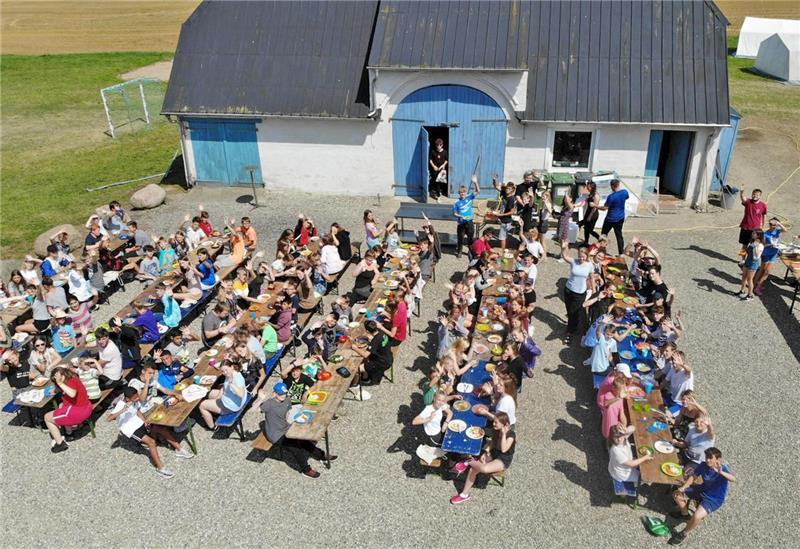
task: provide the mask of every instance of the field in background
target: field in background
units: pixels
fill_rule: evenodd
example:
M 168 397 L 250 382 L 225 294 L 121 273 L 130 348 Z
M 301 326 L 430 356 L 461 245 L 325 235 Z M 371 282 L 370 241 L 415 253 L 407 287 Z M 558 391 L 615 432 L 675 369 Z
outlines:
M 717 0 L 717 4 L 730 22 L 729 34 L 738 35 L 740 29 L 746 16 L 782 19 L 800 19 L 800 3 L 796 0 L 750 0 L 746 1 L 738 0 Z
M 129 185 L 87 194 L 85 188 L 158 173 L 166 169 L 179 144 L 177 127 L 158 116 L 154 117 L 155 123 L 113 140 L 104 134 L 106 124 L 99 93 L 100 88 L 119 82 L 119 74 L 170 57 L 170 53 L 106 53 L 94 54 L 39 56 L 3 56 L 0 60 L 3 82 L 0 92 L 2 136 L 0 169 L 2 173 L 2 193 L 0 197 L 0 255 L 5 258 L 21 256 L 30 251 L 34 237 L 58 223 L 82 224 L 96 206 L 114 199 L 125 201 L 136 186 Z
M 0 44 L 3 54 L 44 54 L 90 52 L 174 51 L 181 25 L 200 2 L 196 0 L 164 1 L 93 1 L 75 0 L 56 2 L 3 0 L 0 4 Z

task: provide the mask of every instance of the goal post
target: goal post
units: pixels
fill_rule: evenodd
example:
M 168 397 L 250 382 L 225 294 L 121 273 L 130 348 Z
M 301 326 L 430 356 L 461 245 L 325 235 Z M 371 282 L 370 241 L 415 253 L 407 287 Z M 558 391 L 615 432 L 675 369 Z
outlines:
M 118 132 L 121 128 L 136 129 L 138 123 L 148 125 L 154 122 L 163 101 L 166 84 L 160 80 L 151 78 L 139 78 L 104 88 L 100 90 L 101 98 L 108 128 L 107 133 L 113 138 L 117 137 Z

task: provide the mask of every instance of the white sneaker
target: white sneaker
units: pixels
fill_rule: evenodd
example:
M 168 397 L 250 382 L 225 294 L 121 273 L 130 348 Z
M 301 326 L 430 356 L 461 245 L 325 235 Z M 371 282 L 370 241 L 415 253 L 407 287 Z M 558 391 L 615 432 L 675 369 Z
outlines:
M 588 366 L 590 366 L 592 362 L 591 357 L 583 361 L 583 365 Z
M 354 392 L 356 400 L 366 401 L 371 398 L 371 394 L 366 390 L 359 387 L 361 386 L 352 386 L 351 388 Z
M 193 452 L 189 449 L 185 448 L 183 448 L 180 450 L 175 452 L 175 456 L 178 458 L 183 459 L 191 459 L 195 456 Z
M 166 478 L 172 478 L 175 474 L 169 470 L 165 468 L 161 468 L 163 469 L 157 469 L 157 473 Z

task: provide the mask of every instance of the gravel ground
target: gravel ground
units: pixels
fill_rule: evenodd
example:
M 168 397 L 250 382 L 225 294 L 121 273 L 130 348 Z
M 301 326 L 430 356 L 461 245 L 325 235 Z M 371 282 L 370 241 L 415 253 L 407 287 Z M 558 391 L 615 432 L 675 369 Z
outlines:
M 115 426 L 100 419 L 96 440 L 86 436 L 61 455 L 50 454 L 47 434 L 2 420 L 2 534 L 5 546 L 124 546 L 225 544 L 234 546 L 285 545 L 287 539 L 323 546 L 445 546 L 471 532 L 482 532 L 480 546 L 663 546 L 667 541 L 650 537 L 640 524 L 639 517 L 670 511 L 666 489 L 644 489 L 648 504 L 637 512 L 613 501 L 589 371 L 580 364 L 588 353 L 574 345 L 566 349 L 560 341 L 565 311 L 557 292 L 567 267 L 550 260 L 540 270 L 537 340 L 544 351 L 534 378 L 525 382 L 518 413 L 519 447 L 505 487 L 476 488 L 472 501 L 453 509 L 447 499 L 457 491 L 453 484 L 421 469 L 414 454 L 416 430 L 406 426 L 420 407 L 419 385 L 432 360 L 433 335 L 430 329 L 447 295 L 446 280 L 464 265 L 448 254 L 437 269 L 439 281 L 426 287 L 422 318 L 413 320 L 410 338 L 397 355 L 397 381 L 370 388 L 374 398 L 366 402 L 345 401 L 330 429 L 332 449 L 340 458 L 317 480 L 305 479 L 277 460 L 249 460 L 250 446 L 235 439 L 219 440 L 197 427 L 199 456 L 185 463 L 160 450 L 176 476 L 168 481 L 156 475 L 143 454 L 118 438 Z M 711 412 L 718 435 L 718 444 L 739 480 L 732 486 L 728 503 L 697 530 L 685 545 L 711 547 L 798 545 L 797 533 L 783 517 L 797 516 L 798 441 L 794 398 L 785 398 L 775 388 L 797 391 L 800 336 L 797 307 L 791 316 L 787 286 L 772 286 L 762 300 L 746 303 L 733 298 L 739 269 L 729 256 L 736 250 L 736 230 L 647 233 L 664 258 L 666 282 L 677 290 L 676 309 L 683 311 L 690 332 L 682 345 L 696 370 L 696 390 Z M 360 239 L 362 209 L 372 208 L 383 221 L 398 207 L 395 200 L 270 192 L 261 200 L 270 207 L 251 211 L 239 190 L 202 188 L 172 197 L 168 206 L 137 215 L 140 225 L 154 233 L 171 231 L 185 212 L 203 203 L 215 219 L 250 214 L 269 255 L 281 229 L 294 224 L 299 207 L 325 227 L 335 219 L 349 228 Z M 627 235 L 664 226 L 727 225 L 738 223 L 739 211 L 699 218 L 691 212 L 628 223 Z M 133 287 L 102 308 L 99 317 L 105 317 L 133 296 Z M 256 428 L 259 414 L 251 410 L 244 419 L 247 428 Z M 4 403 L 10 395 L 5 382 L 0 389 Z M 796 185 L 786 197 L 797 205 Z M 349 289 L 352 275 L 341 284 Z

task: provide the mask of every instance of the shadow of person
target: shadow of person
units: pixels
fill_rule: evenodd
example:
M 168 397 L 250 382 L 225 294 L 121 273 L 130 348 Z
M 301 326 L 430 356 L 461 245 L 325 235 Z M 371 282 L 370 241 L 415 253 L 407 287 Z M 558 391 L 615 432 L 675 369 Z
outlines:
M 594 507 L 610 507 L 613 502 L 613 489 L 608 474 L 601 474 L 600 471 L 591 471 L 585 470 L 576 464 L 565 460 L 556 460 L 553 464 L 553 469 L 563 474 L 567 480 L 587 491 L 590 497 L 590 505 Z M 589 461 L 590 468 L 594 462 Z
M 713 259 L 720 261 L 730 262 L 737 263 L 738 259 L 735 259 L 725 255 L 717 251 L 701 247 L 694 244 L 692 244 L 685 248 L 674 248 L 675 251 L 693 251 L 701 254 Z
M 733 296 L 737 296 L 737 292 L 724 287 L 711 280 L 707 279 L 699 278 L 693 278 L 692 280 L 696 282 L 698 287 L 708 292 L 716 292 Z

